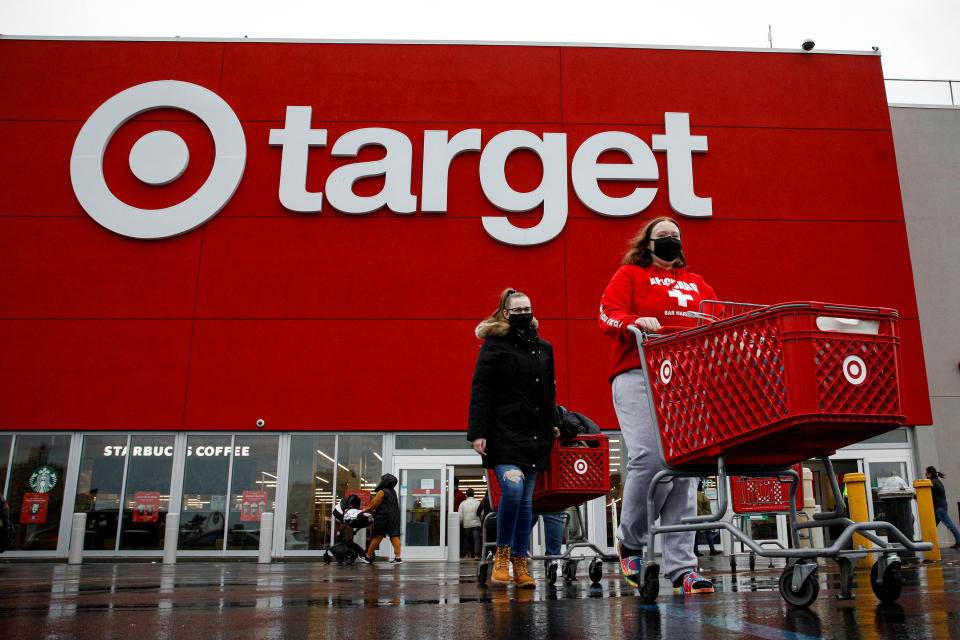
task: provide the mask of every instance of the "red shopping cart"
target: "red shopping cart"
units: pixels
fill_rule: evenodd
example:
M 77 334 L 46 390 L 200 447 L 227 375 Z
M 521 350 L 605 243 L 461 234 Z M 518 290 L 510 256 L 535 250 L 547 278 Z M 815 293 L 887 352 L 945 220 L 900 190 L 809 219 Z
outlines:
M 564 511 L 571 507 L 578 507 L 589 500 L 605 496 L 610 492 L 609 440 L 606 436 L 597 434 L 582 434 L 575 437 L 555 440 L 550 453 L 549 470 L 538 474 L 534 490 L 533 501 L 533 513 L 550 513 Z M 578 523 L 576 529 L 582 533 L 577 540 L 570 539 L 563 554 L 556 556 L 533 556 L 532 559 L 549 561 L 546 580 L 553 585 L 558 577 L 558 563 L 563 562 L 561 572 L 565 580 L 570 581 L 576 579 L 578 558 L 592 557 L 587 573 L 594 584 L 602 579 L 602 562 L 616 560 L 616 556 L 606 554 L 587 540 L 583 532 L 582 520 L 578 510 L 573 514 Z M 484 584 L 490 572 L 491 556 L 490 552 L 496 545 L 487 538 L 488 520 L 495 519 L 495 512 L 485 518 L 482 533 L 484 560 L 478 567 L 477 575 L 479 583 Z M 501 494 L 500 484 L 492 470 L 487 470 L 488 495 L 491 507 L 495 511 L 499 505 Z M 592 550 L 592 555 L 573 555 L 576 549 Z
M 799 472 L 789 466 L 815 456 L 823 461 L 835 496 L 841 494 L 829 456 L 837 449 L 890 430 L 904 423 L 899 400 L 897 315 L 895 310 L 804 302 L 768 306 L 705 300 L 697 314 L 700 326 L 670 335 L 648 336 L 633 325 L 649 390 L 650 411 L 659 433 L 660 452 L 667 468 L 657 474 L 648 491 L 650 549 L 657 534 L 723 528 L 760 557 L 784 558 L 788 561 L 779 583 L 781 595 L 793 606 L 808 606 L 819 592 L 816 557 L 836 558 L 841 568 L 842 597 L 850 596 L 853 562 L 868 553 L 880 553 L 870 584 L 882 601 L 895 601 L 902 587 L 897 551 L 931 550 L 929 543 L 914 543 L 887 522 L 852 523 L 842 504 L 836 512 L 815 514 L 812 522 L 797 521 Z M 727 470 L 752 479 L 768 478 L 785 487 L 791 547 L 765 548 L 723 518 L 727 509 Z M 675 476 L 699 476 L 715 472 L 718 476 L 719 514 L 685 518 L 680 525 L 655 526 L 653 500 L 656 485 Z M 800 549 L 799 529 L 840 525 L 844 531 L 829 548 Z M 649 602 L 655 599 L 659 590 L 658 565 L 647 562 L 639 595 Z M 854 532 L 878 545 L 872 549 L 848 549 Z M 891 543 L 875 535 L 876 531 L 886 531 Z

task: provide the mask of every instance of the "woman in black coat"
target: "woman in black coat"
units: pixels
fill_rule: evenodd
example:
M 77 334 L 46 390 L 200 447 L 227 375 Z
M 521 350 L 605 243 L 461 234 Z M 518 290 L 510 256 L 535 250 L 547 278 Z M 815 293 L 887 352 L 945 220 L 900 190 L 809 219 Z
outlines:
M 389 473 L 383 475 L 366 510 L 374 515 L 373 536 L 363 560 L 368 564 L 373 562 L 375 552 L 384 538 L 389 535 L 394 553 L 394 558 L 391 563 L 398 564 L 402 563 L 400 538 L 401 532 L 401 516 L 398 496 L 394 489 L 398 483 L 397 477 Z
M 552 442 L 556 434 L 555 383 L 552 345 L 539 338 L 530 298 L 521 292 L 507 288 L 501 295 L 497 310 L 476 328 L 476 336 L 483 340 L 473 376 L 467 438 L 483 459 L 483 467 L 493 470 L 502 491 L 497 513 L 497 548 L 490 582 L 504 585 L 510 581 L 509 564 L 513 565 L 514 578 L 520 587 L 532 587 L 536 584 L 528 572 L 527 559 L 530 533 L 533 522 L 532 497 L 537 473 L 547 469 Z

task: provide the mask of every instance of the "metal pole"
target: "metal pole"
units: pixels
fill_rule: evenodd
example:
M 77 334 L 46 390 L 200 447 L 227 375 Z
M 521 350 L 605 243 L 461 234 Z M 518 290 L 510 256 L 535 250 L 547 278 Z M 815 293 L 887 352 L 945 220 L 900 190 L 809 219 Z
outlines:
M 263 564 L 271 563 L 272 559 L 272 551 L 274 520 L 274 513 L 262 513 L 260 523 L 260 537 L 259 544 L 258 563 Z
M 87 514 L 86 512 L 82 512 L 73 514 L 69 553 L 68 558 L 68 564 L 82 564 L 83 549 L 85 537 Z
M 168 512 L 165 519 L 164 549 L 163 556 L 163 564 L 175 564 L 178 541 L 180 512 Z

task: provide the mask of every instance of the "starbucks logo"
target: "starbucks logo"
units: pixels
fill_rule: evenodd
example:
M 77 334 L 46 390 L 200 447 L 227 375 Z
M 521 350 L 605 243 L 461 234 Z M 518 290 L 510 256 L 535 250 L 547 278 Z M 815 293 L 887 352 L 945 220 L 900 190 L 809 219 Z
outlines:
M 29 485 L 34 492 L 41 493 L 49 493 L 56 485 L 59 479 L 57 471 L 53 467 L 47 466 L 41 466 L 32 473 L 29 479 Z

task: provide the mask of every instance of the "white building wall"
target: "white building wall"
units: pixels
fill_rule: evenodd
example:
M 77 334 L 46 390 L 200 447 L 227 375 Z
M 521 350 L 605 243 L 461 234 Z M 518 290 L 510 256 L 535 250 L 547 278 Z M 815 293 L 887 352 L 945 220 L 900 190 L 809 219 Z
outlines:
M 934 426 L 916 428 L 920 472 L 930 463 L 946 474 L 945 484 L 952 518 L 958 522 L 957 503 L 960 499 L 960 357 L 960 107 L 890 107 L 890 112 L 917 296 Z M 940 527 L 941 542 L 953 543 L 948 532 Z

